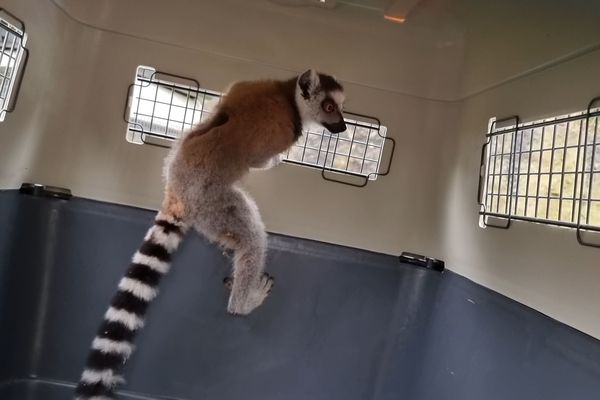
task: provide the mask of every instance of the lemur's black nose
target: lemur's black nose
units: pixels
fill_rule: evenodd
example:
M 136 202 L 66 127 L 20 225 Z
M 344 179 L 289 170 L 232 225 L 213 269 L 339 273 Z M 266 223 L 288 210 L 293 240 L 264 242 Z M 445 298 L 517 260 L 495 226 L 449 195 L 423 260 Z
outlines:
M 342 121 L 332 124 L 324 124 L 325 128 L 331 132 L 332 133 L 339 133 L 344 131 L 347 129 L 345 123 L 342 119 Z

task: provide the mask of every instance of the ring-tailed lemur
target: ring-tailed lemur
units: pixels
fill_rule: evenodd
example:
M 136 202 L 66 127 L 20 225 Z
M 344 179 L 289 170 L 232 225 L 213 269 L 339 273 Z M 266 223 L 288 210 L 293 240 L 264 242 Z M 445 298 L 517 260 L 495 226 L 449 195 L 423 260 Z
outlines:
M 169 271 L 171 258 L 187 231 L 192 228 L 233 253 L 233 278 L 228 283 L 231 289 L 227 310 L 233 314 L 248 314 L 263 302 L 273 286 L 273 279 L 263 272 L 267 239 L 264 226 L 256 204 L 237 184 L 251 168 L 267 168 L 280 162 L 280 153 L 285 151 L 301 136 L 303 125 L 310 123 L 320 124 L 333 133 L 343 132 L 346 128 L 342 114 L 344 98 L 343 87 L 331 76 L 309 70 L 297 77 L 286 81 L 257 81 L 235 83 L 225 94 L 210 120 L 201 124 L 175 143 L 166 160 L 164 172 L 166 184 L 164 201 L 139 250 L 134 254 L 131 265 L 120 282 L 95 338 L 76 392 L 78 399 L 110 400 L 114 398 L 115 386 L 123 381 L 120 375 L 121 369 L 133 350 L 132 342 L 138 330 L 143 326 L 145 313 L 150 301 L 157 296 L 160 278 Z

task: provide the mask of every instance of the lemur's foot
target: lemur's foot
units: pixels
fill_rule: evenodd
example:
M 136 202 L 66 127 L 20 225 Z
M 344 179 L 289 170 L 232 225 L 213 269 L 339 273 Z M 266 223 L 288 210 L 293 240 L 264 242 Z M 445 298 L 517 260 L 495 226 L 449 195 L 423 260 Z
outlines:
M 274 286 L 274 278 L 265 272 L 259 282 L 258 287 L 250 289 L 245 301 L 236 301 L 231 295 L 227 309 L 228 312 L 235 315 L 246 315 L 262 304 L 271 291 Z M 233 287 L 233 277 L 226 277 L 224 280 L 224 286 L 230 289 Z

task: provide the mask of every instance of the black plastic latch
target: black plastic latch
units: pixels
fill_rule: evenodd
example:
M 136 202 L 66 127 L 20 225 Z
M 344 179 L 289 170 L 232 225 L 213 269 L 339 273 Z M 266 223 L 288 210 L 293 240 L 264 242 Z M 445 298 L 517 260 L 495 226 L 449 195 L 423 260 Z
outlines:
M 432 258 L 417 254 L 408 252 L 402 252 L 399 258 L 400 262 L 408 263 L 414 265 L 441 272 L 445 269 L 445 265 L 444 261 L 438 259 Z
M 70 189 L 51 186 L 41 184 L 31 183 L 23 183 L 18 191 L 21 193 L 31 195 L 39 197 L 47 197 L 67 200 L 71 198 L 72 194 Z

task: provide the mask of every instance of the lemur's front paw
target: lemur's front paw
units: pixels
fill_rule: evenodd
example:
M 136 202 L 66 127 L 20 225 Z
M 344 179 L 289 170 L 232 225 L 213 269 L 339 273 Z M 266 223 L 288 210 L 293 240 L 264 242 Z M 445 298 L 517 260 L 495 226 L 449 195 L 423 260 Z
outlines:
M 222 255 L 228 258 L 233 259 L 235 253 L 233 252 L 235 251 L 223 247 L 222 249 L 221 247 Z
M 274 278 L 268 274 L 264 273 L 259 282 L 258 287 L 250 289 L 246 299 L 239 299 L 234 298 L 233 293 L 230 297 L 227 309 L 230 314 L 239 315 L 246 315 L 262 304 L 271 291 L 274 286 Z M 233 277 L 226 277 L 224 280 L 224 286 L 230 289 L 233 287 Z
M 280 164 L 285 158 L 285 156 L 284 155 L 280 153 L 273 157 L 272 162 L 273 166 L 276 166 Z

